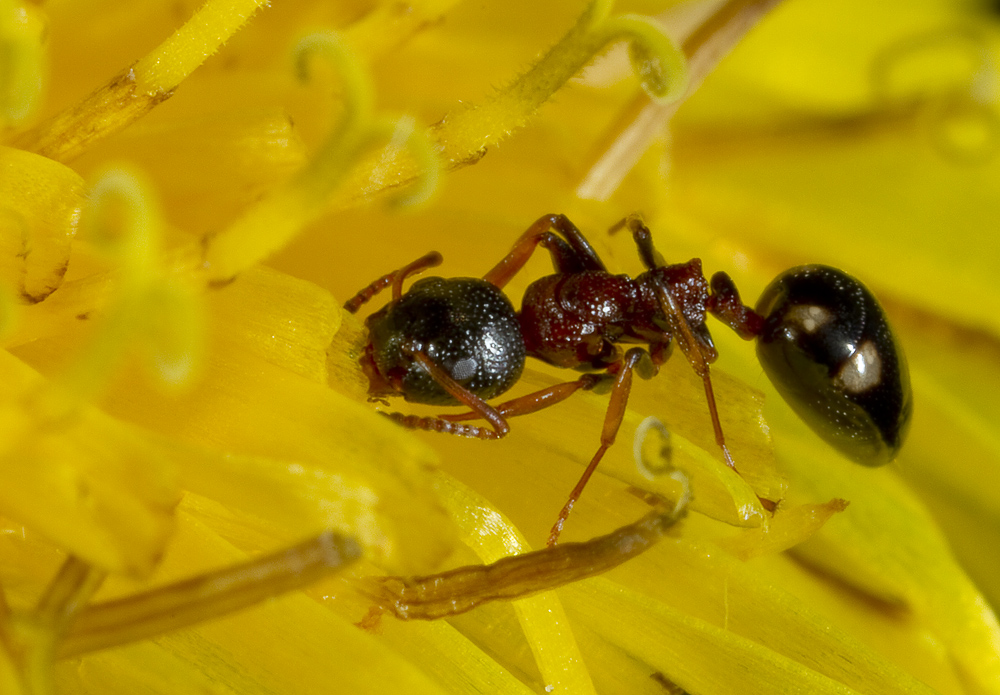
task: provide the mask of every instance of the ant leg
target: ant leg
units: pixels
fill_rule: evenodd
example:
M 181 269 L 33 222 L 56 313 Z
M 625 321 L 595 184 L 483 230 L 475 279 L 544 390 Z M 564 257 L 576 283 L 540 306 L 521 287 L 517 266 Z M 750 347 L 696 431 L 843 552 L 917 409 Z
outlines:
M 542 217 L 530 226 L 515 243 L 511 250 L 500 262 L 484 275 L 483 279 L 499 288 L 503 288 L 523 267 L 530 258 L 537 246 L 541 245 L 550 251 L 554 268 L 557 272 L 564 273 L 582 272 L 588 270 L 605 270 L 604 266 L 593 249 L 575 226 L 562 214 L 550 214 Z M 566 241 L 552 233 L 553 228 L 566 237 Z
M 547 544 L 549 548 L 557 543 L 563 527 L 575 504 L 603 456 L 614 442 L 624 416 L 631 387 L 633 370 L 646 354 L 642 348 L 632 348 L 626 352 L 622 361 L 612 367 L 618 367 L 601 435 L 601 444 L 574 488 L 551 530 Z
M 573 270 L 564 272 L 579 272 L 594 270 L 607 272 L 606 267 L 599 257 L 596 251 L 578 228 L 564 214 L 554 215 L 553 228 L 562 234 L 573 250 L 581 266 Z
M 726 464 L 735 472 L 739 474 L 725 441 L 725 437 L 721 426 L 710 375 L 710 363 L 716 360 L 717 353 L 711 344 L 697 338 L 670 292 L 663 284 L 657 284 L 657 291 L 661 306 L 667 317 L 677 341 L 693 369 L 702 379 L 706 398 L 713 425 L 716 442 L 723 454 Z M 763 328 L 763 318 L 754 311 L 740 302 L 738 292 L 729 276 L 724 273 L 717 273 L 711 280 L 712 293 L 707 304 L 708 310 L 719 318 L 745 339 L 754 338 Z M 777 502 L 757 496 L 763 507 L 771 512 L 775 510 Z
M 712 420 L 716 442 L 722 451 L 727 465 L 735 471 L 736 467 L 726 444 L 719 417 L 710 376 L 710 363 L 715 361 L 717 354 L 707 333 L 697 336 L 670 291 L 664 284 L 657 283 L 656 287 L 660 303 L 679 345 L 695 372 L 702 378 L 707 402 Z M 742 305 L 736 287 L 726 273 L 717 273 L 712 280 L 712 289 L 720 297 L 710 296 L 708 304 L 710 311 L 746 339 L 758 335 L 762 327 L 763 319 L 751 309 Z M 647 268 L 652 270 L 664 264 L 662 256 L 655 249 L 650 231 L 638 214 L 632 214 L 620 222 L 612 231 L 625 227 L 631 230 L 642 261 Z
M 659 302 L 671 328 L 671 333 L 697 375 L 702 379 L 706 399 L 713 426 L 716 443 L 722 452 L 725 462 L 734 472 L 738 472 L 725 440 L 719 416 L 710 374 L 710 365 L 718 356 L 706 328 L 702 325 L 697 335 L 667 286 L 657 281 L 655 286 Z M 716 273 L 710 282 L 711 292 L 705 308 L 745 339 L 756 337 L 763 329 L 763 318 L 753 310 L 743 305 L 734 284 L 726 273 Z M 612 233 L 626 226 L 632 233 L 643 263 L 650 271 L 666 264 L 654 247 L 651 232 L 638 214 L 632 214 L 613 227 Z M 664 346 L 653 353 L 655 365 L 667 351 Z M 758 497 L 765 508 L 774 510 L 774 502 Z
M 473 411 L 474 417 L 468 419 L 485 419 L 492 429 L 468 425 L 462 425 L 441 417 L 424 417 L 396 412 L 382 412 L 388 417 L 399 424 L 408 428 L 482 439 L 499 439 L 509 434 L 509 427 L 503 415 L 481 398 L 457 382 L 442 368 L 431 360 L 427 354 L 421 351 L 416 351 L 412 353 L 414 361 L 418 364 L 455 399 Z
M 656 283 L 658 299 L 680 348 L 696 373 L 702 378 L 707 402 L 712 420 L 716 442 L 723 454 L 726 464 L 736 472 L 736 467 L 726 444 L 719 417 L 710 375 L 710 363 L 716 360 L 717 354 L 706 332 L 702 335 L 696 335 L 680 307 L 667 287 L 661 283 Z M 761 331 L 763 319 L 747 307 L 743 307 L 732 281 L 724 274 L 717 274 L 713 279 L 712 289 L 720 296 L 717 301 L 714 296 L 709 298 L 708 309 L 744 337 L 752 337 Z M 664 260 L 654 247 L 651 232 L 638 214 L 632 214 L 613 227 L 612 233 L 626 226 L 631 231 L 643 263 L 650 271 L 664 265 Z M 737 311 L 736 304 L 742 309 Z
M 654 248 L 651 232 L 638 213 L 632 213 L 611 228 L 608 232 L 613 234 L 623 228 L 627 228 L 631 232 L 638 249 L 640 257 L 645 267 L 650 270 L 666 265 L 662 255 Z
M 393 302 L 401 298 L 403 281 L 409 276 L 440 265 L 443 259 L 439 252 L 430 252 L 417 260 L 372 282 L 344 304 L 343 309 L 349 313 L 356 313 L 365 304 L 389 286 L 393 287 Z
M 605 375 L 588 374 L 575 381 L 559 383 L 547 388 L 505 402 L 495 406 L 495 410 L 502 416 L 506 418 L 533 413 L 557 404 L 561 402 L 579 390 L 591 390 L 604 379 Z M 440 416 L 450 422 L 458 422 L 477 419 L 482 417 L 476 412 Z
M 659 302 L 671 328 L 671 332 L 695 373 L 702 378 L 706 399 L 713 425 L 716 442 L 723 454 L 726 464 L 736 472 L 736 467 L 726 444 L 719 417 L 710 375 L 710 363 L 716 360 L 717 354 L 712 344 L 698 339 L 681 309 L 667 287 L 657 282 L 655 286 Z
M 732 279 L 724 272 L 719 271 L 713 275 L 710 282 L 711 294 L 706 304 L 706 309 L 719 320 L 730 328 L 745 340 L 751 340 L 760 335 L 763 330 L 764 318 L 749 307 L 743 304 L 738 291 Z

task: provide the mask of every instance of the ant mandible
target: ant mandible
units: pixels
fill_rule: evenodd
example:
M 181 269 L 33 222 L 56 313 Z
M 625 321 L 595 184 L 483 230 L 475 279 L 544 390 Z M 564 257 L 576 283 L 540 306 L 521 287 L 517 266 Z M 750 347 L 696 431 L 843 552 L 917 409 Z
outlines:
M 737 470 L 722 432 L 709 371 L 718 355 L 705 322 L 710 313 L 745 339 L 756 339 L 759 360 L 778 391 L 808 425 L 845 455 L 864 465 L 881 465 L 893 459 L 903 443 L 912 408 L 907 367 L 881 308 L 867 288 L 843 271 L 820 265 L 799 266 L 779 275 L 764 291 L 755 310 L 743 304 L 732 280 L 721 271 L 706 282 L 699 259 L 667 266 L 654 248 L 650 231 L 637 215 L 629 216 L 613 228 L 630 230 L 646 271 L 635 278 L 610 274 L 589 242 L 566 216 L 552 213 L 537 220 L 483 278 L 423 278 L 403 292 L 405 279 L 443 262 L 435 251 L 373 282 L 343 305 L 352 314 L 384 289 L 392 287 L 392 301 L 366 319 L 368 340 L 360 363 L 369 380 L 371 401 L 398 395 L 411 402 L 433 405 L 465 405 L 470 412 L 428 418 L 394 412 L 384 414 L 406 427 L 484 439 L 499 439 L 509 432 L 508 418 L 538 411 L 611 379 L 611 394 L 598 449 L 568 499 L 550 533 L 548 545 L 555 544 L 574 505 L 605 452 L 613 444 L 624 416 L 634 371 L 646 380 L 656 375 L 675 342 L 703 383 L 716 441 L 729 468 Z M 494 406 L 486 402 L 509 390 L 520 378 L 527 355 L 559 367 L 587 372 L 580 377 Z M 556 273 L 536 280 L 526 289 L 519 314 L 502 290 L 540 245 L 549 251 Z M 484 419 L 490 427 L 461 424 L 474 419 Z M 645 345 L 623 351 L 621 344 Z

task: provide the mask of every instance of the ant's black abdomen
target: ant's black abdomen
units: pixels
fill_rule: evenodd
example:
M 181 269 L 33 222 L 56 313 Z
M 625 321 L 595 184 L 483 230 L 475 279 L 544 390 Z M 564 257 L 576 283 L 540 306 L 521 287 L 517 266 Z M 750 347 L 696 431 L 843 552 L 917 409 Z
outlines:
M 453 405 L 460 402 L 412 358 L 415 352 L 422 352 L 459 384 L 486 401 L 505 392 L 520 378 L 525 362 L 525 348 L 515 310 L 505 295 L 491 283 L 476 278 L 448 278 L 430 277 L 416 282 L 401 298 L 370 317 L 366 322 L 370 333 L 370 355 L 379 373 L 408 401 L 433 405 Z
M 771 381 L 800 417 L 828 442 L 859 464 L 875 466 L 890 462 L 899 451 L 907 431 L 912 410 L 912 399 L 906 361 L 891 331 L 884 312 L 871 292 L 854 278 L 837 269 L 817 264 L 792 268 L 776 278 L 764 291 L 755 310 L 766 319 L 757 346 L 758 357 Z

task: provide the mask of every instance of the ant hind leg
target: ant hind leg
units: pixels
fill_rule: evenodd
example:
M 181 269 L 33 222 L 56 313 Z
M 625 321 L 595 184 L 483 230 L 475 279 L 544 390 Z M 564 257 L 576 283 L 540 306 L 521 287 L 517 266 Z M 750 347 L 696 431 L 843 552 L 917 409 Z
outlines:
M 664 258 L 655 248 L 650 230 L 638 213 L 632 213 L 612 227 L 608 232 L 612 234 L 626 227 L 631 233 L 638 248 L 640 257 L 645 267 L 650 270 L 666 265 Z

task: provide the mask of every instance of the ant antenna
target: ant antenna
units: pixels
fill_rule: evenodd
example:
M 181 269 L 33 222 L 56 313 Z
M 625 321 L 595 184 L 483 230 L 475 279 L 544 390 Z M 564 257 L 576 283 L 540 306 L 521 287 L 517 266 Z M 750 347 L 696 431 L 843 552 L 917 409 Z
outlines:
M 356 313 L 361 307 L 381 292 L 391 285 L 393 297 L 392 301 L 398 301 L 402 295 L 402 285 L 406 278 L 410 276 L 441 264 L 444 259 L 439 252 L 432 251 L 404 267 L 377 279 L 364 288 L 344 304 L 344 310 L 352 314 Z
M 395 275 L 392 286 L 392 301 L 398 301 L 402 295 L 402 284 L 408 276 L 420 273 L 427 269 L 440 265 L 443 259 L 440 253 L 436 252 L 429 252 L 429 253 L 406 266 L 398 271 Z

